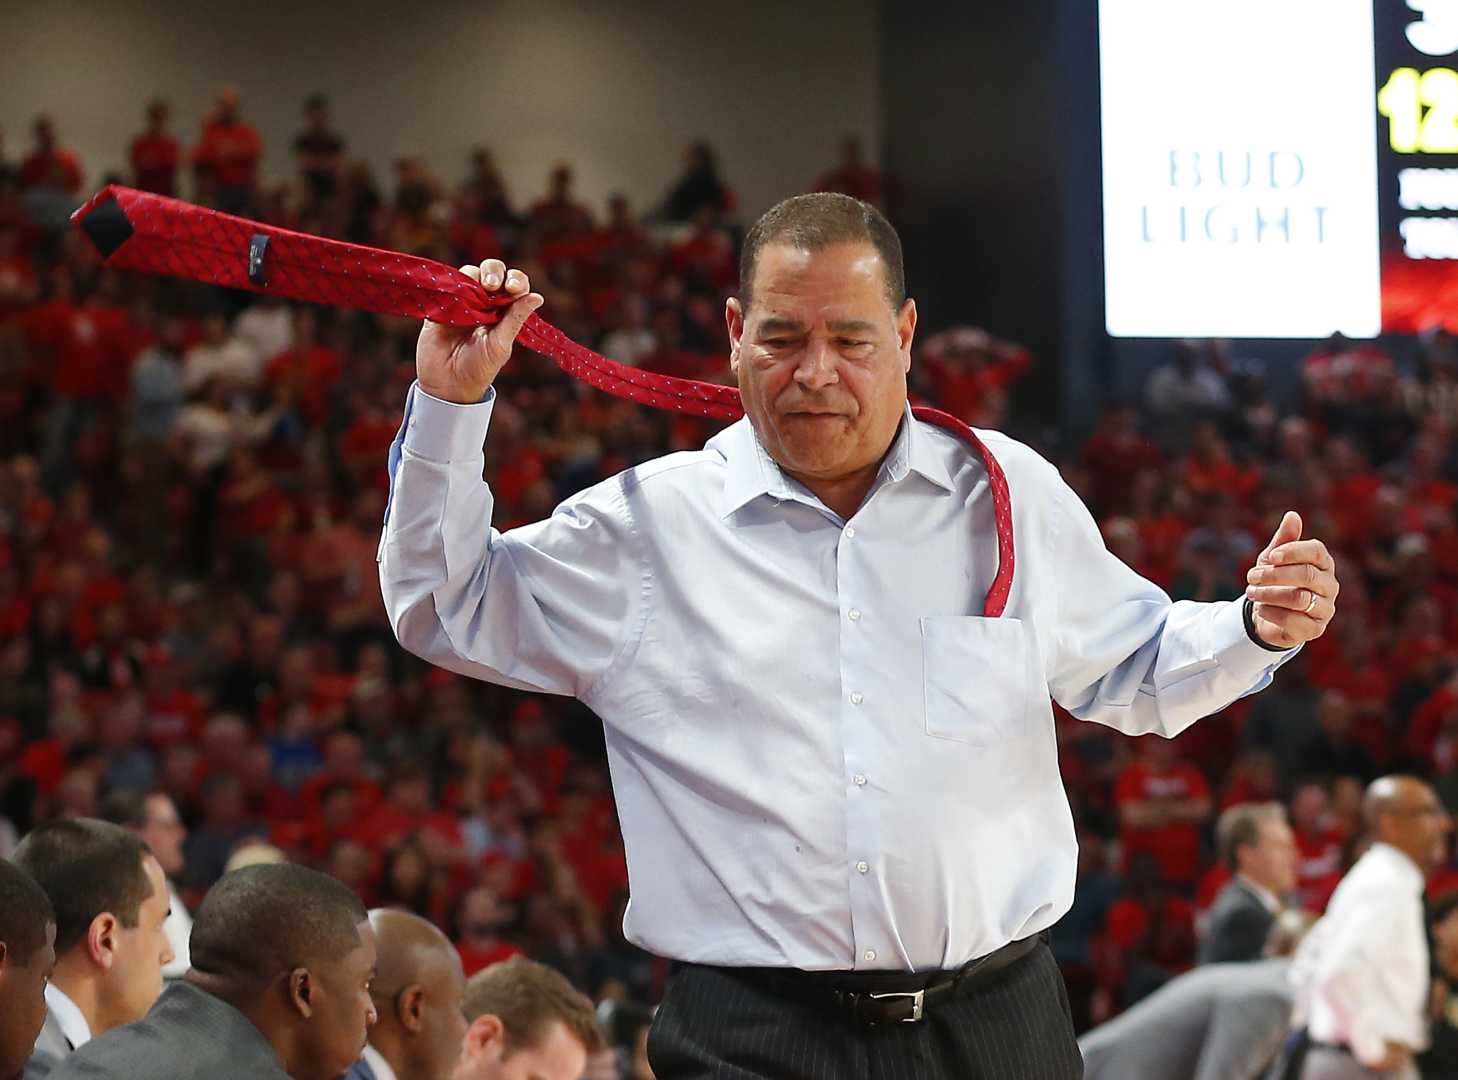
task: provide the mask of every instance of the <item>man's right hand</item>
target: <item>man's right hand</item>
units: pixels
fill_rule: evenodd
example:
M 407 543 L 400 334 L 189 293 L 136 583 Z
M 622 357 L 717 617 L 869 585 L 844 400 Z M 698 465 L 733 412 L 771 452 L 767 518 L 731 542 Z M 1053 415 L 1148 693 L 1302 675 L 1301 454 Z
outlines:
M 489 259 L 476 266 L 462 266 L 461 271 L 481 283 L 490 292 L 503 291 L 517 299 L 503 311 L 501 320 L 495 326 L 464 328 L 425 321 L 417 342 L 417 377 L 421 389 L 438 399 L 459 404 L 474 404 L 480 402 L 510 357 L 513 343 L 525 321 L 544 301 L 543 295 L 531 292 L 528 276 L 518 269 L 507 269 L 501 260 Z

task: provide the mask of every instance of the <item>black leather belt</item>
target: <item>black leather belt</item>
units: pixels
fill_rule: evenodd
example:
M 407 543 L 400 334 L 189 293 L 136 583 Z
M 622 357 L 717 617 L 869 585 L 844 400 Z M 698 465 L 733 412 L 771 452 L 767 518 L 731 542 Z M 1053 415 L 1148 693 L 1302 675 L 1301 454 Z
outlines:
M 1047 937 L 1046 932 L 1007 945 L 956 970 L 909 973 L 886 971 L 834 971 L 816 972 L 768 968 L 731 968 L 722 970 L 777 995 L 847 1014 L 863 1024 L 919 1022 L 940 1002 L 958 998 L 984 986 L 994 976 L 1032 953 Z

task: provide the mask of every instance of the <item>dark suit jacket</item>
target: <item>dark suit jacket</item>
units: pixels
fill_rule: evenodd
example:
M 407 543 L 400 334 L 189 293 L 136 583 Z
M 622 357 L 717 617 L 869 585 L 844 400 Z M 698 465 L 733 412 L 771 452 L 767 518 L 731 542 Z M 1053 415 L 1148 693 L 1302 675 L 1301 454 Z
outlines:
M 1198 960 L 1200 964 L 1249 961 L 1260 959 L 1274 916 L 1250 887 L 1237 878 L 1224 887 L 1212 905 L 1208 926 L 1200 944 Z
M 143 1080 L 289 1080 L 276 1054 L 261 1032 L 242 1014 L 222 1000 L 182 980 L 169 986 L 142 1020 L 115 1028 L 91 1040 L 54 1069 L 48 1080 Z

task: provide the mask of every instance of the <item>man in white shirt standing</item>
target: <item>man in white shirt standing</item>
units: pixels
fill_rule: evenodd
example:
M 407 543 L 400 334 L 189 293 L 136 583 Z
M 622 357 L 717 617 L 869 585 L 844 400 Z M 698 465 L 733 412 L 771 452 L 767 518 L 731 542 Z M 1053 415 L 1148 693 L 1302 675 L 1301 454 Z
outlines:
M 1297 988 L 1297 1017 L 1304 1017 L 1310 1045 L 1300 1077 L 1304 1080 L 1359 1080 L 1373 1077 L 1416 1078 L 1413 1056 L 1428 1043 L 1426 1012 L 1431 979 L 1423 907 L 1426 877 L 1445 861 L 1451 819 L 1429 784 L 1408 776 L 1387 776 L 1371 783 L 1362 810 L 1372 844 L 1339 884 L 1324 915 L 1298 950 L 1292 976 Z
M 18 847 L 13 861 L 42 887 L 56 911 L 55 967 L 45 993 L 48 1015 L 24 1074 L 25 1080 L 44 1078 L 75 1050 L 110 1029 L 141 1019 L 162 991 L 162 968 L 173 956 L 163 928 L 170 907 L 163 869 L 144 844 L 129 831 L 111 823 L 89 819 L 67 819 L 44 824 L 27 835 Z
M 906 390 L 918 310 L 906 293 L 900 239 L 875 208 L 841 194 L 811 194 L 788 199 L 763 215 L 746 236 L 738 296 L 725 303 L 731 360 L 747 415 L 697 450 L 644 463 L 569 500 L 549 519 L 504 533 L 490 528 L 493 497 L 481 474 L 495 381 L 524 322 L 543 301 L 522 272 L 493 259 L 464 271 L 514 300 L 497 325 L 464 330 L 427 322 L 417 343 L 417 377 L 390 460 L 392 491 L 380 552 L 383 599 L 404 647 L 450 670 L 513 687 L 577 696 L 602 719 L 633 891 L 623 928 L 634 944 L 680 963 L 653 1024 L 648 1054 L 659 1080 L 738 1076 L 836 1080 L 966 1077 L 1066 1080 L 1082 1072 L 1064 986 L 1043 935 L 1071 906 L 1078 846 L 1059 772 L 1050 695 L 1081 719 L 1168 736 L 1264 685 L 1294 647 L 1325 632 L 1338 592 L 1332 556 L 1288 513 L 1250 574 L 1245 602 L 1177 603 L 1109 554 L 1082 501 L 1035 452 L 996 432 L 956 434 L 912 415 Z

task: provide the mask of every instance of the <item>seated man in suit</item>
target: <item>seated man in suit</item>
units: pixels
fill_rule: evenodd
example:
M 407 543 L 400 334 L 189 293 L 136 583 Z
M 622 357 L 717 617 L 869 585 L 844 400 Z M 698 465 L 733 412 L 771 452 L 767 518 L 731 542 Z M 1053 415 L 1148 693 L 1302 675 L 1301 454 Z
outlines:
M 142 1017 L 161 992 L 163 967 L 173 956 L 163 927 L 169 911 L 169 895 L 162 867 L 141 840 L 124 828 L 98 820 L 72 819 L 49 822 L 30 832 L 16 849 L 14 862 L 42 887 L 56 912 L 56 965 L 45 994 L 49 1014 L 23 1076 L 28 1080 L 49 1076 L 63 1059 L 97 1035 Z
M 362 1058 L 352 1067 L 345 1080 L 449 1080 L 460 1058 L 466 1027 L 463 1011 L 465 980 L 459 955 L 450 940 L 430 922 L 406 911 L 376 908 L 368 916 L 375 933 L 378 958 L 377 973 L 370 993 L 379 1013 Z
M 190 943 L 192 967 L 184 978 L 171 984 L 143 1019 L 108 1032 L 74 1053 L 53 1073 L 53 1080 L 232 1080 L 338 1080 L 359 1056 L 376 1015 L 369 993 L 376 963 L 374 935 L 361 902 L 344 885 L 325 875 L 293 864 L 251 866 L 222 877 L 196 911 Z
M 19 1080 L 47 1016 L 44 989 L 55 963 L 55 916 L 49 899 L 34 880 L 6 860 L 0 858 L 0 1080 Z
M 579 1080 L 590 1054 L 603 1043 L 591 1001 L 555 970 L 520 955 L 478 971 L 466 984 L 465 1017 L 469 1024 L 461 1058 L 453 1080 Z
M 1235 875 L 1214 900 L 1206 930 L 1200 943 L 1198 960 L 1201 964 L 1258 960 L 1272 924 L 1297 881 L 1298 851 L 1283 807 L 1277 803 L 1235 805 L 1224 812 L 1217 823 L 1216 835 L 1218 854 Z
M 1079 1041 L 1085 1064 L 1084 1080 L 1254 1080 L 1276 1054 L 1287 1033 L 1295 992 L 1289 980 L 1290 955 L 1312 922 L 1308 914 L 1295 910 L 1285 912 L 1274 921 L 1265 950 L 1268 959 L 1253 962 L 1205 965 L 1178 976 L 1120 1016 L 1086 1033 Z

